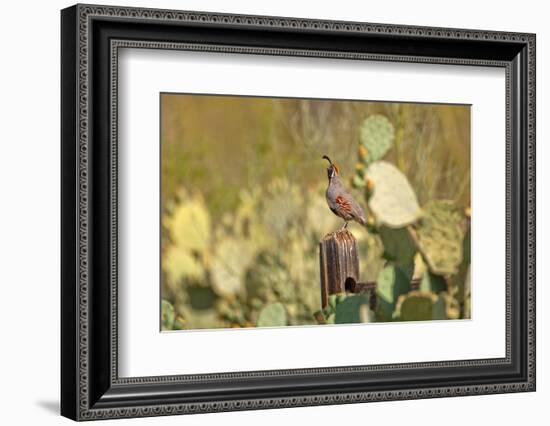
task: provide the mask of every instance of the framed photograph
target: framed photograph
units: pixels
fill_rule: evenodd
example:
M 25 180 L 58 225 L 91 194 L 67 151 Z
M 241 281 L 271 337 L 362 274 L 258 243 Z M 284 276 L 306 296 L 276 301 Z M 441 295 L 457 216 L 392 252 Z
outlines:
M 62 340 L 61 413 L 68 418 L 84 420 L 471 395 L 535 390 L 535 35 L 487 31 L 85 5 L 77 5 L 61 11 L 62 85 L 62 275 L 61 292 Z

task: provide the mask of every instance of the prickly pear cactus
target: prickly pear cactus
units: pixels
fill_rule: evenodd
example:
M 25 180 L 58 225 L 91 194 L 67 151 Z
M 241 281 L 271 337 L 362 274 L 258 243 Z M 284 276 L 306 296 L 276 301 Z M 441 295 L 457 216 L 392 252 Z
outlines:
M 189 303 L 191 307 L 195 310 L 201 310 L 201 311 L 213 308 L 214 305 L 217 299 L 216 295 L 213 290 L 209 287 L 198 285 L 192 285 L 187 288 L 187 294 Z
M 204 266 L 201 259 L 208 250 L 211 242 L 211 221 L 209 213 L 201 196 L 190 196 L 186 191 L 182 191 L 181 197 L 187 199 L 185 203 L 177 205 L 171 215 L 165 218 L 164 222 L 171 241 L 163 255 L 163 264 L 166 274 L 168 287 L 176 291 L 182 280 L 202 281 L 205 273 Z
M 404 321 L 412 321 L 433 320 L 434 306 L 438 299 L 433 293 L 415 291 L 408 294 L 400 296 L 396 308 L 396 313 L 399 320 Z M 441 313 L 438 310 L 437 313 Z
M 330 314 L 335 312 L 338 305 L 339 304 L 346 300 L 348 296 L 346 293 L 341 293 L 339 294 L 334 294 L 329 296 L 327 305 L 326 309 L 326 313 Z
M 335 317 L 334 322 L 337 324 L 366 323 L 375 321 L 375 315 L 369 306 L 369 297 L 366 295 L 356 295 L 354 296 L 350 296 L 346 298 L 342 302 L 337 304 L 335 308 Z
M 434 274 L 429 270 L 424 273 L 420 286 L 420 290 L 423 291 L 435 293 L 439 293 L 448 289 L 447 281 L 443 276 Z
M 379 273 L 377 281 L 378 311 L 377 312 L 380 321 L 390 321 L 395 310 L 398 298 L 400 296 L 409 292 L 411 288 L 410 278 L 401 268 L 391 265 L 386 267 Z
M 445 276 L 456 274 L 459 266 L 462 260 L 462 255 L 463 251 L 462 247 L 463 235 L 460 224 L 462 220 L 462 215 L 452 201 L 433 201 L 424 206 L 424 213 L 421 219 L 414 228 L 418 246 L 432 273 Z
M 438 303 L 441 303 L 442 308 L 440 308 L 445 310 L 445 316 L 442 318 L 436 318 L 434 315 L 434 319 L 459 319 L 461 314 L 460 309 L 460 304 L 456 299 L 446 292 L 441 292 L 438 296 Z M 463 317 L 468 319 L 469 317 Z
M 262 209 L 262 220 L 264 224 L 271 233 L 276 236 L 283 236 L 296 224 L 303 214 L 302 203 L 303 205 L 303 195 L 298 187 L 290 183 L 285 179 L 276 179 L 268 185 L 266 192 L 263 194 Z
M 171 288 L 177 288 L 179 285 L 181 280 L 187 279 L 188 280 L 199 281 L 203 279 L 205 270 L 202 263 L 194 255 L 184 248 L 177 246 L 168 246 L 164 255 L 163 261 L 168 280 L 167 284 Z
M 185 329 L 201 329 L 212 328 L 212 324 L 218 323 L 219 319 L 219 315 L 214 309 L 202 310 L 194 310 L 188 309 L 185 315 L 186 322 L 185 323 Z
M 471 229 L 469 226 L 465 233 L 462 244 L 463 255 L 462 256 L 462 261 L 458 269 L 458 272 L 452 279 L 454 285 L 456 290 L 456 296 L 459 302 L 465 302 L 470 297 L 469 278 L 471 241 Z M 469 318 L 469 315 L 464 317 Z
M 227 326 L 233 327 L 237 326 L 254 326 L 253 322 L 249 321 L 249 312 L 247 312 L 246 307 L 241 299 L 235 299 L 219 298 L 216 303 L 216 312 L 223 321 L 227 322 Z
M 396 318 L 401 321 L 443 320 L 450 319 L 457 319 L 459 316 L 459 306 L 457 301 L 446 293 L 442 293 L 438 295 L 431 292 L 419 291 L 414 291 L 399 297 L 396 309 Z
M 211 219 L 207 208 L 202 197 L 198 195 L 191 196 L 184 192 L 181 197 L 187 197 L 185 202 L 178 205 L 175 209 L 172 215 L 165 219 L 165 223 L 169 231 L 171 239 L 175 246 L 186 250 L 200 253 L 207 249 L 211 240 Z
M 413 291 L 399 297 L 396 307 L 395 318 L 400 321 L 414 321 L 437 320 L 455 319 L 459 318 L 460 312 L 460 308 L 458 303 L 455 299 L 445 292 L 443 292 L 438 295 L 432 292 L 420 290 L 421 291 Z
M 318 324 L 334 324 L 337 322 L 335 320 L 337 307 L 350 297 L 352 297 L 345 293 L 341 293 L 339 294 L 333 294 L 328 297 L 327 304 L 325 308 L 320 310 L 313 313 L 313 316 L 316 320 Z
M 237 295 L 244 290 L 244 280 L 247 268 L 251 263 L 255 254 L 252 245 L 245 240 L 228 237 L 223 239 L 216 245 L 214 255 L 211 261 L 211 269 L 212 287 L 217 294 L 223 297 L 229 297 Z
M 441 293 L 434 302 L 432 306 L 432 315 L 431 319 L 436 320 L 444 320 L 449 318 L 448 313 L 448 302 L 443 293 Z
M 366 172 L 366 178 L 371 182 L 373 187 L 372 194 L 368 201 L 368 206 L 381 225 L 385 225 L 391 228 L 400 228 L 406 226 L 415 222 L 420 216 L 421 211 L 415 194 L 405 175 L 396 168 L 393 164 L 383 161 L 377 161 L 369 166 Z
M 385 226 L 381 226 L 378 231 L 384 247 L 384 257 L 398 266 L 405 268 L 414 267 L 414 259 L 417 249 L 407 228 L 390 228 Z
M 283 326 L 287 325 L 287 321 L 285 307 L 280 303 L 274 303 L 264 307 L 260 312 L 257 323 L 257 327 L 274 327 Z
M 263 304 L 273 302 L 292 293 L 292 286 L 289 274 L 279 256 L 270 252 L 266 251 L 258 254 L 250 266 L 246 274 L 245 281 L 246 291 L 249 299 L 259 301 Z
M 184 318 L 178 315 L 176 315 L 173 325 L 173 330 L 182 330 L 186 329 L 186 322 Z
M 163 299 L 161 302 L 161 330 L 163 331 L 168 330 L 172 330 L 174 322 L 176 317 L 174 307 L 168 301 Z
M 392 146 L 395 136 L 395 131 L 391 122 L 384 115 L 372 115 L 363 121 L 360 130 L 360 143 L 363 148 L 359 150 L 360 159 L 367 165 L 379 160 L 383 157 Z

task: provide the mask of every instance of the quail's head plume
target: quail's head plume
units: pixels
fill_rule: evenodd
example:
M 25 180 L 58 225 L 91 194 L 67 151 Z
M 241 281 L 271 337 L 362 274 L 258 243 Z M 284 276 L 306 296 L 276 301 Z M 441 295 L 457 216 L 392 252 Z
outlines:
M 328 156 L 324 155 L 322 158 L 328 161 L 329 165 L 327 169 L 328 185 L 326 192 L 326 198 L 328 206 L 333 213 L 344 220 L 345 222 L 341 229 L 347 228 L 348 222 L 353 220 L 363 225 L 367 224 L 366 223 L 365 213 L 359 204 L 347 190 L 340 179 L 338 167 L 332 162 Z

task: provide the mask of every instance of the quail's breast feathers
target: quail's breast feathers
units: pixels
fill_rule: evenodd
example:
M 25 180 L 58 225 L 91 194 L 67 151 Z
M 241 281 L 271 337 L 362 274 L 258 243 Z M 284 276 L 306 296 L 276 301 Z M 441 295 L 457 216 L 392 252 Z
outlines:
M 327 203 L 332 212 L 346 221 L 354 220 L 363 225 L 366 223 L 364 211 L 360 205 L 346 189 L 337 175 L 331 179 L 326 192 Z

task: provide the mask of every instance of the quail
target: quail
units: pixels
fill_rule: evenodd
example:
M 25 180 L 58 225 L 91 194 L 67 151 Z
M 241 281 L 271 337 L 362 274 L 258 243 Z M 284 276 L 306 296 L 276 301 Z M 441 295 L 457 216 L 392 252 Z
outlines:
M 326 192 L 326 198 L 328 206 L 333 213 L 344 220 L 345 222 L 341 229 L 346 229 L 349 221 L 354 220 L 362 225 L 366 224 L 365 214 L 362 208 L 347 190 L 340 179 L 338 167 L 333 163 L 328 156 L 325 155 L 321 158 L 325 159 L 329 162 L 329 166 L 327 169 L 327 173 L 329 182 Z

